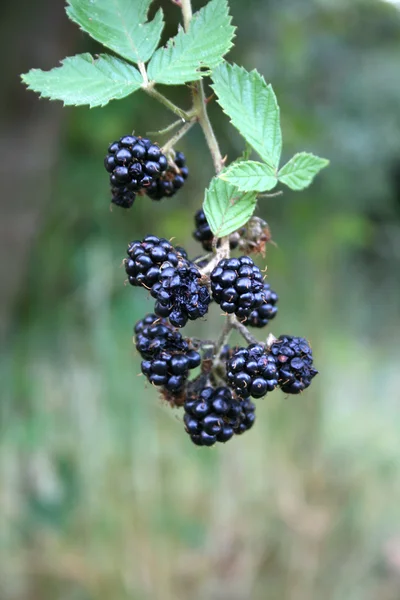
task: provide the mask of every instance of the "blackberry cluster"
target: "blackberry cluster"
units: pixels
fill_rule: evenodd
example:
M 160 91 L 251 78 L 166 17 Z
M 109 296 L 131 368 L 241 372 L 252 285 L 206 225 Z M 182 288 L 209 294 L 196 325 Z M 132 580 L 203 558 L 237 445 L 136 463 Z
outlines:
M 151 293 L 156 300 L 155 309 L 155 313 L 162 317 L 169 317 L 170 322 L 177 327 L 182 327 L 186 324 L 188 320 L 194 320 L 204 316 L 208 311 L 208 307 L 211 300 L 209 292 L 207 287 L 201 283 L 201 275 L 199 271 L 193 264 L 188 262 L 175 266 L 167 261 L 159 270 L 158 282 L 153 285 Z
M 213 234 L 206 218 L 205 212 L 201 209 L 195 213 L 194 221 L 195 219 L 195 226 L 196 228 L 193 234 L 194 239 L 201 243 L 205 251 L 209 252 L 212 251 L 212 247 L 214 235 Z M 235 232 L 229 236 L 230 246 L 231 250 L 235 249 L 238 245 L 240 238 L 240 232 Z M 216 245 L 219 246 L 220 242 Z
M 282 335 L 272 345 L 270 349 L 270 354 L 275 360 L 278 370 L 278 383 L 282 391 L 291 394 L 298 394 L 310 386 L 312 380 L 318 372 L 313 365 L 313 357 L 311 347 L 305 338 Z
M 276 305 L 278 301 L 278 296 L 270 287 L 269 283 L 264 283 L 263 296 L 263 304 L 251 312 L 247 319 L 243 323 L 248 326 L 259 328 L 265 327 L 271 319 L 272 319 L 276 316 L 278 309 Z
M 255 419 L 254 406 L 249 403 L 242 403 L 234 397 L 231 390 L 226 387 L 213 388 L 208 386 L 204 388 L 198 393 L 190 393 L 184 405 L 184 422 L 186 430 L 194 444 L 201 446 L 211 446 L 218 442 L 226 443 L 235 434 L 241 434 L 252 427 Z
M 125 269 L 128 276 L 129 283 L 134 286 L 142 286 L 151 289 L 154 284 L 158 281 L 161 265 L 166 261 L 174 267 L 187 262 L 187 256 L 185 251 L 181 248 L 174 248 L 168 240 L 151 235 L 146 237 L 141 241 L 136 240 L 130 243 L 127 251 L 128 257 L 125 261 Z
M 193 349 L 188 339 L 184 339 L 181 334 L 173 329 L 168 322 L 153 314 L 150 314 L 136 324 L 134 331 L 136 348 L 144 359 L 141 364 L 142 372 L 152 384 L 163 387 L 166 391 L 174 394 L 179 393 L 184 387 L 188 378 L 189 371 L 199 366 L 201 361 L 200 354 Z
M 110 173 L 110 181 L 112 193 L 112 202 L 126 208 L 132 206 L 137 192 L 148 188 L 166 171 L 168 164 L 167 158 L 161 151 L 158 145 L 152 143 L 149 139 L 129 135 L 125 135 L 110 145 L 104 162 L 106 170 Z
M 157 179 L 152 181 L 146 192 L 151 199 L 158 201 L 165 197 L 171 197 L 183 186 L 189 174 L 189 170 L 186 166 L 186 162 L 185 155 L 181 152 L 176 152 L 175 155 L 174 162 L 177 169 L 173 166 L 169 165 L 164 173 Z
M 229 314 L 234 313 L 241 320 L 247 318 L 251 312 L 259 307 L 263 304 L 264 300 L 263 292 L 264 286 L 262 273 L 250 257 L 242 256 L 243 257 L 226 259 L 221 260 L 211 273 L 210 277 L 211 281 L 211 289 L 214 300 L 220 305 L 223 311 Z
M 239 397 L 246 398 L 250 396 L 257 398 L 263 397 L 269 392 L 274 390 L 278 384 L 278 369 L 274 355 L 265 352 L 264 346 L 260 344 L 252 344 L 245 348 L 239 348 L 226 363 L 226 369 L 227 381 Z

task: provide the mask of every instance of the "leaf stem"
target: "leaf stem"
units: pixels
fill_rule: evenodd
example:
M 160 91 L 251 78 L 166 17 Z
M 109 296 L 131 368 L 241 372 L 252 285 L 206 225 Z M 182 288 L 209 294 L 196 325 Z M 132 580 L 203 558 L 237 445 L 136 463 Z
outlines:
M 155 89 L 153 85 L 149 84 L 149 85 L 143 87 L 142 89 L 149 95 L 158 101 L 175 114 L 180 117 L 183 122 L 189 121 L 193 115 L 192 111 L 188 112 L 177 106 L 157 90 Z
M 162 147 L 164 154 L 168 152 L 195 124 L 197 121 L 197 119 L 193 119 L 187 122 L 177 131 L 175 135 L 170 138 Z
M 189 25 L 193 15 L 191 3 L 191 0 L 181 0 L 180 2 L 183 18 L 185 31 L 187 31 L 189 27 Z
M 148 77 L 145 65 L 144 63 L 139 61 L 137 64 L 138 64 L 138 67 L 143 79 L 144 84 L 145 88 L 148 84 Z
M 152 131 L 146 132 L 147 135 L 160 136 L 165 135 L 170 132 L 174 130 L 177 127 L 182 124 L 182 120 L 178 119 L 169 125 L 164 128 L 157 131 Z

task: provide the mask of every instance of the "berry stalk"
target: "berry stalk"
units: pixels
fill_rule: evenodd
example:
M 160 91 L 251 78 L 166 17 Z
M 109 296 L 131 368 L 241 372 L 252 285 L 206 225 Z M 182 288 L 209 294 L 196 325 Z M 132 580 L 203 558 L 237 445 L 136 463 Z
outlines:
M 208 115 L 207 106 L 203 82 L 201 78 L 199 81 L 194 83 L 193 92 L 193 105 L 196 110 L 199 123 L 202 129 L 213 160 L 215 169 L 217 176 L 221 171 L 224 163 L 220 148 Z M 181 7 L 185 30 L 188 30 L 193 15 L 191 3 L 191 0 L 181 0 Z M 221 238 L 221 245 L 219 253 L 221 259 L 230 257 L 229 237 Z

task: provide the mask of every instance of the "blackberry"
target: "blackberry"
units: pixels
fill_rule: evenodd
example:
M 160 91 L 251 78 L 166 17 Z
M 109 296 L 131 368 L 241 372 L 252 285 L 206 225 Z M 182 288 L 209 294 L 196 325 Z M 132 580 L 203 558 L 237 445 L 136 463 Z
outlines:
M 282 391 L 291 394 L 298 394 L 310 386 L 312 379 L 319 373 L 313 366 L 313 357 L 311 347 L 305 338 L 282 335 L 270 346 L 270 355 L 273 356 L 278 368 L 278 383 Z
M 240 435 L 244 433 L 253 427 L 256 418 L 255 411 L 255 405 L 251 402 L 249 398 L 247 398 L 241 401 L 242 418 L 239 426 L 235 430 L 235 434 Z
M 129 208 L 133 205 L 136 195 L 136 194 L 125 187 L 124 188 L 120 188 L 112 186 L 111 191 L 112 197 L 111 202 L 120 207 L 125 208 Z
M 211 289 L 214 300 L 220 305 L 223 311 L 229 314 L 234 313 L 241 320 L 247 318 L 251 312 L 259 307 L 263 304 L 263 290 L 264 286 L 262 274 L 258 266 L 255 265 L 252 259 L 246 256 L 221 260 L 211 273 L 210 277 L 211 281 Z
M 134 339 L 136 347 L 142 358 L 149 359 L 154 358 L 161 350 L 166 349 L 181 352 L 188 352 L 190 348 L 189 344 L 176 329 L 173 328 L 168 321 L 154 314 L 148 314 L 141 320 L 136 323 L 134 330 L 135 337 Z
M 181 248 L 175 248 L 165 239 L 150 235 L 145 237 L 141 242 L 137 240 L 130 243 L 127 251 L 128 257 L 125 261 L 125 269 L 128 276 L 129 283 L 134 286 L 143 286 L 150 289 L 158 280 L 161 265 L 166 261 L 175 267 L 179 264 L 185 263 L 187 256 L 185 251 Z
M 195 213 L 194 221 L 195 219 L 195 225 L 196 229 L 193 233 L 193 238 L 201 243 L 205 251 L 209 252 L 212 251 L 212 247 L 214 235 L 213 234 L 206 218 L 204 211 L 201 209 Z M 233 232 L 229 237 L 231 250 L 235 249 L 238 245 L 240 237 L 240 232 Z M 220 244 L 220 241 L 217 242 L 217 248 Z
M 215 389 L 211 387 L 205 387 L 198 393 L 189 392 L 188 397 L 184 405 L 184 422 L 186 430 L 194 444 L 201 446 L 211 446 L 218 442 L 227 442 L 236 433 L 242 433 L 252 425 L 246 426 L 251 422 L 250 412 L 242 409 L 242 403 L 234 397 L 231 390 L 226 387 L 219 387 Z
M 171 197 L 183 186 L 188 176 L 189 172 L 188 168 L 186 166 L 186 160 L 184 154 L 181 152 L 176 152 L 174 160 L 177 170 L 173 165 L 168 165 L 167 170 L 161 175 L 159 179 L 153 181 L 147 189 L 146 192 L 148 196 L 154 200 L 160 200 L 165 197 Z
M 185 352 L 178 352 L 166 349 L 163 349 L 152 358 L 143 360 L 141 364 L 142 373 L 146 376 L 149 382 L 157 386 L 161 386 L 169 392 L 177 393 L 183 388 L 187 380 L 190 370 L 199 366 L 201 361 L 201 357 L 196 351 L 192 350 Z
M 168 164 L 167 158 L 162 153 L 158 145 L 145 138 L 138 137 L 131 135 L 127 135 L 114 142 L 110 145 L 104 162 L 106 170 L 110 173 L 110 183 L 112 188 L 113 200 L 116 204 L 115 199 L 120 199 L 114 191 L 116 187 L 121 190 L 123 196 L 126 196 L 128 191 L 133 192 L 148 188 L 166 171 Z M 128 208 L 127 203 L 118 202 L 118 204 Z
M 239 396 L 243 398 L 253 397 L 258 398 L 265 396 L 268 392 L 273 391 L 278 384 L 278 371 L 276 362 L 274 356 L 265 352 L 264 346 L 260 344 L 252 344 L 245 348 L 239 348 L 227 362 L 227 381 L 237 394 Z
M 278 296 L 270 287 L 269 283 L 264 283 L 263 296 L 263 304 L 251 312 L 250 314 L 244 322 L 246 326 L 261 328 L 267 325 L 269 321 L 276 316 L 278 309 L 275 304 L 278 302 Z
M 146 376 L 149 382 L 157 386 L 162 386 L 167 394 L 175 394 L 182 391 L 187 380 L 190 370 L 199 366 L 201 361 L 200 354 L 193 349 L 189 340 L 182 337 L 180 333 L 172 328 L 169 323 L 153 314 L 149 314 L 135 325 L 135 340 L 136 348 L 144 359 L 141 364 L 142 373 Z
M 209 292 L 207 287 L 201 283 L 201 274 L 197 268 L 191 263 L 186 262 L 179 265 L 177 267 L 167 261 L 161 268 L 158 277 L 158 282 L 153 285 L 151 293 L 156 300 L 155 309 L 155 313 L 162 317 L 168 317 L 171 323 L 177 327 L 182 327 L 187 323 L 188 319 L 194 320 L 204 316 L 208 311 L 208 306 L 211 300 Z

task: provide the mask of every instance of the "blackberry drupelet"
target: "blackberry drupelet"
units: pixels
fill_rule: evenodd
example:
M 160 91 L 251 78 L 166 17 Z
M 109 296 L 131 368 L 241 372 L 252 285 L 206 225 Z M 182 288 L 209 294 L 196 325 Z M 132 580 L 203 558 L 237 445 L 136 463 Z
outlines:
M 122 195 L 127 197 L 127 192 L 138 192 L 139 190 L 146 189 L 166 171 L 168 164 L 167 159 L 160 149 L 158 145 L 145 138 L 138 137 L 131 135 L 127 135 L 114 142 L 110 145 L 104 162 L 106 170 L 110 173 L 110 183 L 113 191 L 116 188 L 122 190 Z M 121 198 L 113 192 L 113 202 L 117 204 L 116 200 Z M 118 204 L 127 207 L 128 202 L 121 203 Z
M 313 365 L 313 357 L 311 347 L 305 338 L 282 335 L 270 346 L 270 355 L 273 356 L 278 368 L 278 383 L 282 391 L 291 394 L 298 394 L 310 386 L 312 380 L 318 372 Z
M 201 446 L 211 446 L 218 442 L 227 442 L 236 433 L 242 433 L 246 430 L 241 426 L 247 422 L 246 408 L 244 411 L 241 402 L 234 397 L 231 390 L 226 387 L 219 387 L 215 389 L 211 387 L 205 387 L 199 392 L 189 392 L 188 397 L 184 405 L 185 414 L 184 419 L 185 428 L 194 444 Z M 251 417 L 248 420 L 250 423 Z
M 177 268 L 178 264 L 186 264 L 187 253 L 181 248 L 175 248 L 165 239 L 150 235 L 145 237 L 141 242 L 137 240 L 130 243 L 127 251 L 128 257 L 125 261 L 125 269 L 128 276 L 129 283 L 134 286 L 143 286 L 149 289 L 158 281 L 161 266 L 165 261 Z
M 153 314 L 149 314 L 135 325 L 135 340 L 136 348 L 144 359 L 141 364 L 142 372 L 152 384 L 163 387 L 168 393 L 176 394 L 182 390 L 188 378 L 189 371 L 199 366 L 201 361 L 200 354 L 193 349 L 190 340 L 183 338 L 179 332 L 173 329 L 169 323 Z
M 234 313 L 241 320 L 247 318 L 251 312 L 259 307 L 263 304 L 263 290 L 264 286 L 262 273 L 250 257 L 242 256 L 243 257 L 226 259 L 221 260 L 211 273 L 210 277 L 211 281 L 211 289 L 213 298 L 221 307 L 223 311 L 229 314 Z
M 158 278 L 158 282 L 153 285 L 151 293 L 156 300 L 155 309 L 155 313 L 162 317 L 168 317 L 171 323 L 177 327 L 182 327 L 186 324 L 188 320 L 195 320 L 205 315 L 208 311 L 208 306 L 211 301 L 210 295 L 207 286 L 202 284 L 201 279 L 201 274 L 197 268 L 191 263 L 187 262 L 175 266 L 167 262 L 161 267 Z
M 228 383 L 238 395 L 243 398 L 253 397 L 258 398 L 265 396 L 268 392 L 273 391 L 278 384 L 278 371 L 275 359 L 271 354 L 267 354 L 263 345 L 259 344 L 252 344 L 245 348 L 239 348 L 226 363 L 227 379 Z
M 196 228 L 193 234 L 194 239 L 201 243 L 205 251 L 209 252 L 212 251 L 212 245 L 214 236 L 209 225 L 204 212 L 201 208 L 195 214 L 194 221 L 195 219 L 195 226 Z M 238 245 L 240 237 L 240 232 L 234 232 L 229 236 L 230 246 L 231 250 L 235 249 Z M 221 245 L 219 240 L 217 246 Z
M 161 175 L 159 179 L 153 181 L 147 189 L 146 192 L 148 196 L 154 200 L 160 200 L 165 197 L 171 197 L 181 188 L 182 188 L 189 174 L 189 170 L 186 166 L 186 160 L 184 154 L 181 152 L 176 152 L 174 162 L 177 168 L 177 169 L 172 165 L 168 165 L 166 171 Z
M 270 287 L 269 283 L 264 283 L 263 296 L 264 300 L 263 304 L 251 312 L 251 313 L 243 323 L 247 326 L 261 328 L 267 325 L 269 321 L 276 316 L 278 309 L 276 305 L 278 301 L 278 296 Z

